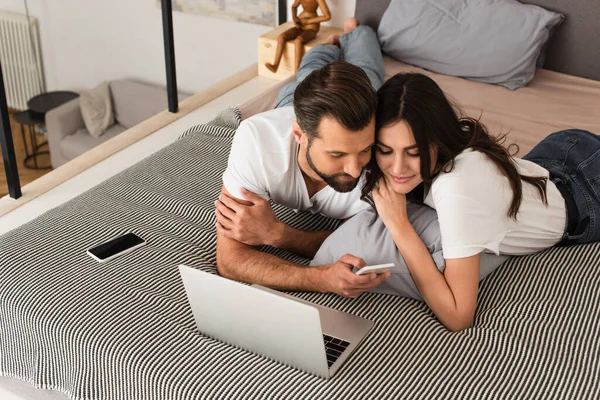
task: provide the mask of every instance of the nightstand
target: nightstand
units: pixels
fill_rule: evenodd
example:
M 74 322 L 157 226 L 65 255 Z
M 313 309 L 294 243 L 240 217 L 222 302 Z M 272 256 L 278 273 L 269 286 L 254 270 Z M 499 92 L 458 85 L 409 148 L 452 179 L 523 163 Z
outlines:
M 295 45 L 293 40 L 287 42 L 280 65 L 276 73 L 273 73 L 264 66 L 266 62 L 272 63 L 274 59 L 277 46 L 277 39 L 280 34 L 294 26 L 293 21 L 288 21 L 273 30 L 262 35 L 258 39 L 258 75 L 279 80 L 283 80 L 294 74 L 294 59 Z M 321 27 L 316 38 L 304 45 L 304 54 L 314 46 L 325 43 L 326 39 L 332 34 L 343 35 L 343 29 L 325 26 L 321 25 Z

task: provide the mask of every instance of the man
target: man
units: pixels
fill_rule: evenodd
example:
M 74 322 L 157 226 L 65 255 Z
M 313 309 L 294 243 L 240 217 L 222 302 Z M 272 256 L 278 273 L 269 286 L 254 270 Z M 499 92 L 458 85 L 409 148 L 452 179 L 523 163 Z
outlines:
M 275 109 L 252 117 L 242 122 L 235 135 L 227 169 L 224 174 L 222 193 L 216 203 L 217 229 L 217 266 L 220 274 L 225 277 L 279 289 L 332 292 L 348 297 L 355 297 L 376 287 L 389 277 L 389 273 L 358 276 L 351 271 L 353 267 L 360 268 L 365 265 L 363 260 L 348 254 L 331 264 L 308 268 L 259 251 L 252 246 L 269 245 L 311 257 L 331 232 L 313 232 L 296 230 L 280 222 L 271 209 L 269 200 L 297 210 L 307 210 L 335 218 L 346 219 L 369 207 L 360 197 L 363 170 L 371 158 L 371 149 L 374 143 L 375 113 L 377 104 L 376 89 L 383 83 L 384 71 L 380 47 L 374 31 L 352 18 L 346 21 L 344 35 L 330 38 L 327 44 L 315 47 L 304 56 L 295 81 L 281 90 Z

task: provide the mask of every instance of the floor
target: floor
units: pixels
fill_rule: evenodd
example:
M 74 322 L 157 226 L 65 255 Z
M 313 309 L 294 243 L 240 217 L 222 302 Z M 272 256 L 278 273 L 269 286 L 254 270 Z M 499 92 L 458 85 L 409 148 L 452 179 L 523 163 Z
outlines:
M 21 187 L 22 187 L 50 171 L 52 169 L 46 169 L 38 170 L 26 168 L 24 167 L 23 162 L 25 155 L 25 151 L 21 131 L 21 125 L 15 122 L 13 117 L 14 112 L 9 112 L 9 117 L 14 145 L 20 182 Z M 8 190 L 5 171 L 3 162 L 0 162 L 0 197 L 8 194 Z M 37 158 L 39 165 L 50 165 L 50 159 L 49 154 L 44 154 Z M 47 139 L 44 135 L 38 134 L 36 139 L 38 143 L 41 143 Z M 26 138 L 29 148 L 31 148 L 28 136 L 26 130 Z M 43 150 L 47 149 L 46 145 Z

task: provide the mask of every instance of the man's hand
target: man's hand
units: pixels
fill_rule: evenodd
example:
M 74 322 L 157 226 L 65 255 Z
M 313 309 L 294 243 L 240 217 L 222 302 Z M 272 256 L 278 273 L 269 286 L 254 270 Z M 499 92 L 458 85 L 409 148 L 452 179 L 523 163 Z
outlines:
M 357 275 L 351 271 L 353 267 L 360 269 L 367 265 L 363 260 L 350 254 L 346 254 L 334 263 L 318 267 L 322 269 L 322 279 L 325 292 L 332 292 L 345 297 L 352 298 L 356 298 L 363 293 L 371 290 L 378 286 L 390 276 L 389 272 L 378 274 L 372 273 L 364 275 Z
M 242 189 L 242 193 L 245 199 L 251 202 L 251 205 L 244 205 L 239 203 L 233 199 L 222 193 L 219 198 L 215 203 L 216 207 L 215 211 L 217 220 L 216 228 L 218 233 L 242 243 L 252 246 L 268 245 L 275 246 L 283 229 L 283 224 L 278 220 L 273 211 L 269 202 L 249 191 Z

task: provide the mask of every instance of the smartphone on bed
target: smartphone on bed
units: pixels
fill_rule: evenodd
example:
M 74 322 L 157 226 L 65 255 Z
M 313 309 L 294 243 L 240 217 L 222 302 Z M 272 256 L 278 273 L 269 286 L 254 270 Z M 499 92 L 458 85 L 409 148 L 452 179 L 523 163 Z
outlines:
M 146 244 L 146 241 L 134 233 L 130 232 L 111 239 L 103 243 L 88 249 L 87 254 L 97 261 L 103 263 L 111 260 L 119 256 L 130 252 Z

